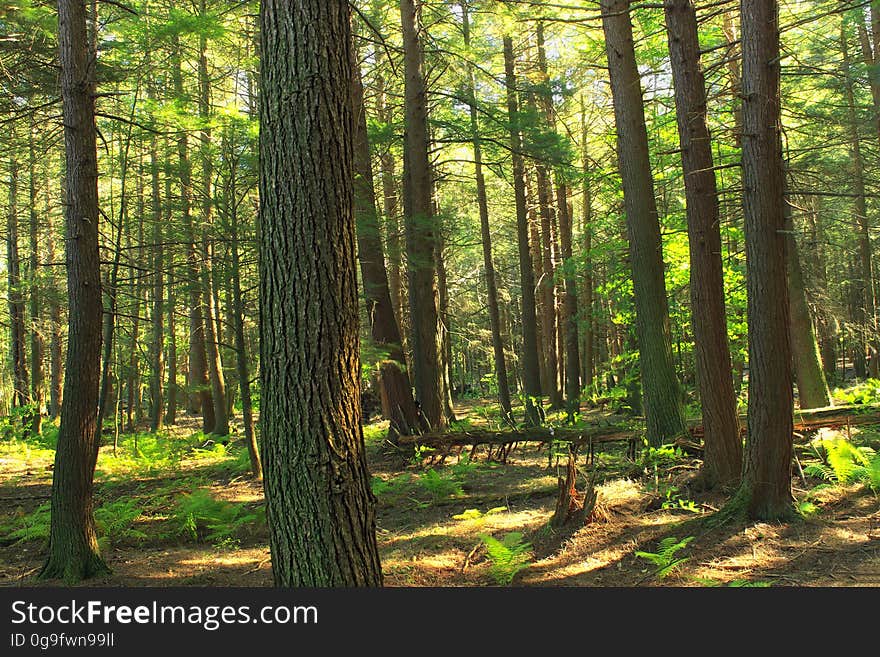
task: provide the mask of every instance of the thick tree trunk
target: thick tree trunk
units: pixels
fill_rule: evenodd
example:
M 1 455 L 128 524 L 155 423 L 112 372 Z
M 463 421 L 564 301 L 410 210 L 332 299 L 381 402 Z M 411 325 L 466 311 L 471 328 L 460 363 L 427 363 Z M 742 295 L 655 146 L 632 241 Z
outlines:
M 792 456 L 793 406 L 789 320 L 789 294 L 786 271 L 786 245 L 783 171 L 780 132 L 780 82 L 778 12 L 777 3 L 764 0 L 741 0 L 743 63 L 743 206 L 745 222 L 749 332 L 749 384 L 748 431 L 741 489 L 735 502 L 744 504 L 750 518 L 768 520 L 786 516 L 792 512 L 791 471 Z
M 654 446 L 670 441 L 684 432 L 683 408 L 680 388 L 672 358 L 668 305 L 665 287 L 661 237 L 650 164 L 639 73 L 636 64 L 628 0 L 602 0 L 603 23 L 617 130 L 619 166 L 623 184 L 635 304 L 642 391 L 649 443 Z
M 436 256 L 438 245 L 438 225 L 433 211 L 431 195 L 432 191 L 427 120 L 427 94 L 421 67 L 421 46 L 419 36 L 419 23 L 416 7 L 417 0 L 401 0 L 400 4 L 403 33 L 405 90 L 404 201 L 410 312 L 413 382 L 422 414 L 432 429 L 446 427 L 445 398 L 441 329 L 439 314 L 439 291 L 437 285 Z
M 542 404 L 537 335 L 537 322 L 535 302 L 535 285 L 529 241 L 529 229 L 527 212 L 522 140 L 520 126 L 518 94 L 512 38 L 507 35 L 503 38 L 507 103 L 513 170 L 513 179 L 516 208 L 518 249 L 521 291 L 522 335 L 521 361 L 526 425 L 538 426 L 544 419 Z
M 407 373 L 399 326 L 396 319 L 386 268 L 376 205 L 365 109 L 363 105 L 363 91 L 358 60 L 354 58 L 352 76 L 352 99 L 355 118 L 354 153 L 354 195 L 358 256 L 365 299 L 372 340 L 377 347 L 388 352 L 380 363 L 377 380 L 383 416 L 390 421 L 389 438 L 393 441 L 400 435 L 408 435 L 421 431 L 419 413 L 412 396 L 410 379 Z
M 295 6 L 285 1 L 265 0 L 261 5 L 261 51 L 264 55 L 260 99 L 260 295 L 262 455 L 275 585 L 287 587 L 378 586 L 383 582 L 375 535 L 375 505 L 364 451 L 359 394 L 358 313 L 353 206 L 353 146 L 355 126 L 351 109 L 351 41 L 348 3 L 343 0 L 303 0 Z
M 711 140 L 706 121 L 706 96 L 704 76 L 701 69 L 697 22 L 693 0 L 665 0 L 665 12 L 669 49 L 674 83 L 678 130 L 680 138 L 685 186 L 690 254 L 690 287 L 696 370 L 705 429 L 705 446 L 702 473 L 704 483 L 709 486 L 735 484 L 741 476 L 742 445 L 739 433 L 727 330 L 719 220 L 719 208 L 711 148 Z
M 482 158 L 482 145 L 476 97 L 474 67 L 468 60 L 468 92 L 469 96 L 471 136 L 473 144 L 477 198 L 480 220 L 483 259 L 493 351 L 495 375 L 502 418 L 510 425 L 514 424 L 503 341 L 502 339 L 496 275 L 492 254 L 489 212 Z M 470 27 L 468 11 L 468 0 L 461 1 L 464 42 L 466 49 L 470 49 Z
M 55 459 L 51 499 L 51 520 L 48 558 L 39 575 L 42 579 L 63 578 L 70 582 L 109 572 L 99 554 L 93 514 L 93 479 L 99 444 L 96 422 L 100 368 L 102 300 L 98 238 L 99 217 L 98 208 L 96 137 L 94 110 L 95 91 L 93 53 L 89 52 L 86 39 L 85 4 L 80 0 L 59 0 L 59 37 L 67 180 L 66 217 L 67 230 L 66 249 L 69 309 L 69 334 L 64 398 Z

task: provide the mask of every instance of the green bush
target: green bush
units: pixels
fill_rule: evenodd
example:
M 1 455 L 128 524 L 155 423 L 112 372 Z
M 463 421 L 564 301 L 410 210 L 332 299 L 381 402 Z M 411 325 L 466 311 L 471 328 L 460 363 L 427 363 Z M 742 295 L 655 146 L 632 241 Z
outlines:
M 480 537 L 486 547 L 489 559 L 491 563 L 490 574 L 496 583 L 503 586 L 508 585 L 512 582 L 517 573 L 527 567 L 531 560 L 529 553 L 532 548 L 531 544 L 524 542 L 522 532 L 509 532 L 499 540 L 489 535 L 481 534 Z
M 234 503 L 216 499 L 206 489 L 198 489 L 192 493 L 183 495 L 178 502 L 175 510 L 170 519 L 174 528 L 172 534 L 179 536 L 186 536 L 198 542 L 210 542 L 216 545 L 226 543 L 242 534 L 252 532 L 254 524 L 265 523 L 265 510 L 263 506 L 253 510 L 243 503 Z

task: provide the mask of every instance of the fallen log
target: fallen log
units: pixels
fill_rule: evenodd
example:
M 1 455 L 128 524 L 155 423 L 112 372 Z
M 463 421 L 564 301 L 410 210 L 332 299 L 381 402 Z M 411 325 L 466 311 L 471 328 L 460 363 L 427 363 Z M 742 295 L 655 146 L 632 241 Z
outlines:
M 626 422 L 615 416 L 612 421 L 576 429 L 548 427 L 538 427 L 516 430 L 496 430 L 478 429 L 441 433 L 399 436 L 398 446 L 423 446 L 446 452 L 453 447 L 476 447 L 482 445 L 510 448 L 516 444 L 529 442 L 543 444 L 555 441 L 567 441 L 576 447 L 589 446 L 591 461 L 594 455 L 594 448 L 596 444 L 628 441 L 630 454 L 633 459 L 644 430 L 639 418 L 627 418 Z M 880 423 L 880 404 L 866 405 L 849 405 L 797 411 L 794 417 L 794 431 L 800 433 L 810 432 L 823 427 L 842 427 Z M 702 441 L 704 431 L 701 418 L 688 421 L 689 433 L 694 440 Z M 745 434 L 747 426 L 745 416 L 740 416 L 741 433 Z
M 577 429 L 563 429 L 551 427 L 538 427 L 513 431 L 509 430 L 483 430 L 479 429 L 444 433 L 434 433 L 411 436 L 400 436 L 398 446 L 428 447 L 438 451 L 443 455 L 448 454 L 451 449 L 469 447 L 473 449 L 481 445 L 500 448 L 496 458 L 502 462 L 506 462 L 506 457 L 518 443 L 531 443 L 546 444 L 555 441 L 565 441 L 576 447 L 587 447 L 588 460 L 592 463 L 595 456 L 595 446 L 601 443 L 628 442 L 627 455 L 634 460 L 643 430 L 638 427 L 627 426 L 619 424 L 593 426 Z

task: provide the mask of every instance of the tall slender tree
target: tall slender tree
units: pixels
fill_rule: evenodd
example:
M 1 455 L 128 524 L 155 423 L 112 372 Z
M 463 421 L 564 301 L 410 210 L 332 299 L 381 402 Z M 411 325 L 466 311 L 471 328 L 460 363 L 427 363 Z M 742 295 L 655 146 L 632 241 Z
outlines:
M 602 16 L 617 131 L 619 169 L 622 177 L 635 305 L 640 368 L 648 442 L 656 446 L 685 433 L 682 396 L 672 358 L 668 303 L 665 287 L 661 237 L 649 156 L 640 78 L 635 55 L 628 0 L 602 0 Z
M 727 332 L 718 199 L 709 130 L 706 121 L 706 96 L 704 76 L 701 68 L 697 21 L 693 0 L 665 0 L 665 11 L 670 58 L 675 89 L 676 113 L 681 146 L 686 199 L 690 260 L 690 288 L 695 358 L 704 429 L 704 456 L 702 471 L 704 483 L 710 486 L 736 483 L 741 473 L 742 451 Z
M 105 573 L 109 570 L 99 553 L 93 513 L 93 480 L 99 445 L 99 435 L 96 430 L 102 333 L 101 321 L 102 311 L 100 259 L 98 244 L 99 224 L 95 111 L 95 51 L 89 48 L 86 30 L 86 8 L 84 0 L 59 0 L 58 6 L 62 101 L 66 159 L 66 255 L 69 307 L 69 332 L 65 384 L 55 459 L 51 499 L 51 519 L 48 558 L 40 573 L 41 579 L 62 578 L 72 582 Z

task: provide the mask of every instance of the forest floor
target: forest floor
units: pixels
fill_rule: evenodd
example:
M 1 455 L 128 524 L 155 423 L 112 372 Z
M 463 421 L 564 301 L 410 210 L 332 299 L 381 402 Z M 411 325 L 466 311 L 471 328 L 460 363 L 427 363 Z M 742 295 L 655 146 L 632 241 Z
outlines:
M 718 526 L 708 522 L 727 500 L 723 493 L 703 493 L 690 486 L 700 460 L 674 449 L 641 450 L 633 461 L 623 444 L 608 444 L 595 454 L 597 506 L 588 524 L 555 531 L 549 522 L 555 508 L 559 467 L 546 446 L 520 445 L 502 463 L 487 459 L 486 451 L 452 453 L 444 461 L 429 453 L 403 453 L 385 442 L 382 422 L 365 427 L 368 456 L 378 502 L 377 533 L 386 586 L 488 586 L 493 585 L 626 587 L 655 586 L 880 586 L 880 500 L 868 483 L 851 475 L 859 460 L 848 470 L 818 443 L 841 438 L 841 433 L 823 429 L 795 448 L 805 476 L 797 472 L 792 484 L 801 514 L 789 522 L 768 523 L 733 520 Z M 187 418 L 158 436 L 146 433 L 121 435 L 115 457 L 112 445 L 102 446 L 96 473 L 96 515 L 102 551 L 113 574 L 85 583 L 103 586 L 269 586 L 272 582 L 262 487 L 247 474 L 247 452 L 234 436 L 230 445 L 212 444 L 198 430 L 198 418 Z M 44 558 L 53 457 L 50 425 L 43 440 L 0 439 L 0 586 L 33 586 Z M 880 448 L 880 426 L 849 430 L 849 444 L 863 447 L 862 455 Z M 459 405 L 460 428 L 473 428 L 491 422 L 479 402 Z M 589 470 L 581 456 L 578 468 Z

